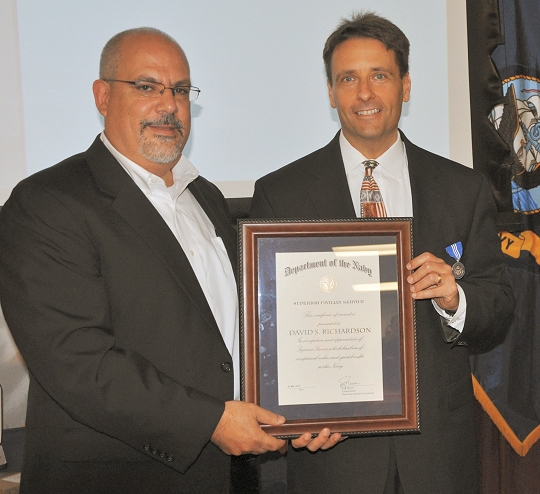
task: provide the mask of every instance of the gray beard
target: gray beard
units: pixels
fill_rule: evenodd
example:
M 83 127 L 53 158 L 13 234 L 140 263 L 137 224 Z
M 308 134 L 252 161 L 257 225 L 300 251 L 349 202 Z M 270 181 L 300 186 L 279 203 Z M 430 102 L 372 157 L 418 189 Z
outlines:
M 182 151 L 184 142 L 183 125 L 173 114 L 163 114 L 159 119 L 154 121 L 146 120 L 141 122 L 139 153 L 145 158 L 152 162 L 160 164 L 167 164 L 179 159 Z M 179 132 L 180 138 L 172 148 L 171 143 L 175 142 L 175 137 L 161 136 L 150 137 L 144 133 L 145 128 L 150 125 L 174 125 Z
M 157 136 L 150 138 L 141 134 L 140 140 L 139 153 L 145 158 L 152 162 L 160 164 L 168 164 L 180 158 L 183 146 L 183 138 L 176 142 L 173 148 L 170 147 L 170 142 L 175 139 L 171 137 Z

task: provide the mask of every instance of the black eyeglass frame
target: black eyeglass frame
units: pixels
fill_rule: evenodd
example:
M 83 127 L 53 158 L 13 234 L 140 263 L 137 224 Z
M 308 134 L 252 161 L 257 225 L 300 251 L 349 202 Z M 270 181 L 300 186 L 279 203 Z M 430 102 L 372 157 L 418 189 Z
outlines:
M 153 98 L 161 97 L 166 89 L 170 89 L 176 99 L 175 89 L 189 89 L 187 101 L 191 102 L 197 99 L 201 91 L 198 87 L 193 86 L 181 85 L 170 87 L 165 86 L 164 84 L 156 81 L 151 81 L 139 80 L 133 81 L 114 79 L 102 79 L 106 82 L 120 82 L 130 84 L 136 87 L 139 84 L 155 85 L 162 86 L 163 90 L 159 91 L 159 96 L 152 96 L 141 92 L 142 96 Z

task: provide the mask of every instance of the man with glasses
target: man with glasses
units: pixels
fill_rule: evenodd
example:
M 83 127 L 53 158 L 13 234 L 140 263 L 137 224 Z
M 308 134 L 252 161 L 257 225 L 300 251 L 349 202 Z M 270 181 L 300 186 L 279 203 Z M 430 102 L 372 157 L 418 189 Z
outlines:
M 235 241 L 225 201 L 218 189 L 204 179 L 182 153 L 190 132 L 190 102 L 197 98 L 199 89 L 191 85 L 189 66 L 182 49 L 171 37 L 155 29 L 141 28 L 118 33 L 105 45 L 100 62 L 100 78 L 92 85 L 96 104 L 106 126 L 88 150 L 20 182 L 0 213 L 0 297 L 5 317 L 30 371 L 25 462 L 21 482 L 21 493 L 116 493 L 147 492 L 172 493 L 229 493 L 230 455 L 258 454 L 280 448 L 284 443 L 262 432 L 259 423 L 279 425 L 285 418 L 239 400 L 238 303 L 234 271 Z

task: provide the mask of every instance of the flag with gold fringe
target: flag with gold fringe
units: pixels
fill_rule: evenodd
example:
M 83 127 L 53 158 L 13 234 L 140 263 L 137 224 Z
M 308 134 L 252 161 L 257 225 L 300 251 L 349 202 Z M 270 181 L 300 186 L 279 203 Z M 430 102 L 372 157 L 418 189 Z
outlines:
M 504 41 L 491 53 L 502 82 L 502 100 L 491 109 L 489 119 L 501 140 L 507 145 L 509 153 L 504 165 L 511 170 L 512 209 L 525 219 L 519 231 L 500 231 L 501 248 L 506 255 L 508 276 L 517 301 L 515 316 L 507 338 L 504 343 L 488 353 L 471 357 L 475 396 L 519 456 L 525 456 L 535 442 L 540 439 L 540 214 L 540 75 L 540 31 L 537 26 L 540 19 L 540 3 L 536 0 L 499 0 L 499 17 Z

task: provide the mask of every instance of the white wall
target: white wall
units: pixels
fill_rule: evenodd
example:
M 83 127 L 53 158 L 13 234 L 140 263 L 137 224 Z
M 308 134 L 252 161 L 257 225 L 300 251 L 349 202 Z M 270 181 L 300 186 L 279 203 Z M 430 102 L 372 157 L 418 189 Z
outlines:
M 4 0 L 0 7 L 0 16 L 10 29 L 0 31 L 0 39 L 6 38 L 5 50 L 10 74 L 22 74 L 22 97 L 17 83 L 13 87 L 14 95 L 0 94 L 0 106 L 8 106 L 19 121 L 0 126 L 0 184 L 5 195 L 20 178 L 86 149 L 101 128 L 101 119 L 94 106 L 90 85 L 97 76 L 100 50 L 106 41 L 119 30 L 148 24 L 164 30 L 176 38 L 185 49 L 191 64 L 193 83 L 203 90 L 194 107 L 193 132 L 185 152 L 205 176 L 229 191 L 228 195 L 249 195 L 255 179 L 325 144 L 339 128 L 336 114 L 328 103 L 321 54 L 324 41 L 342 17 L 356 10 L 373 8 L 399 25 L 411 40 L 412 97 L 404 112 L 401 127 L 413 141 L 445 156 L 451 156 L 452 127 L 468 134 L 460 113 L 457 125 L 449 126 L 457 107 L 468 109 L 467 98 L 458 98 L 459 105 L 448 105 L 449 90 L 459 91 L 460 86 L 448 85 L 449 77 L 457 78 L 456 66 L 466 67 L 465 0 L 415 0 L 414 5 L 400 0 L 380 0 L 376 3 L 363 0 L 277 0 L 271 3 L 252 0 L 233 0 L 226 2 L 215 0 L 154 0 L 150 9 L 147 1 L 99 0 L 88 2 L 61 0 L 46 2 L 39 0 Z M 12 159 L 14 141 L 25 152 Z M 14 137 L 13 132 L 21 127 L 24 117 L 24 129 Z M 451 36 L 447 37 L 447 22 L 451 22 Z M 453 139 L 458 146 L 462 136 Z
M 12 189 L 18 182 L 26 176 L 26 167 L 24 143 L 23 111 L 17 16 L 15 0 L 1 0 L 0 7 L 0 78 L 5 81 L 0 94 L 0 204 L 4 203 Z

